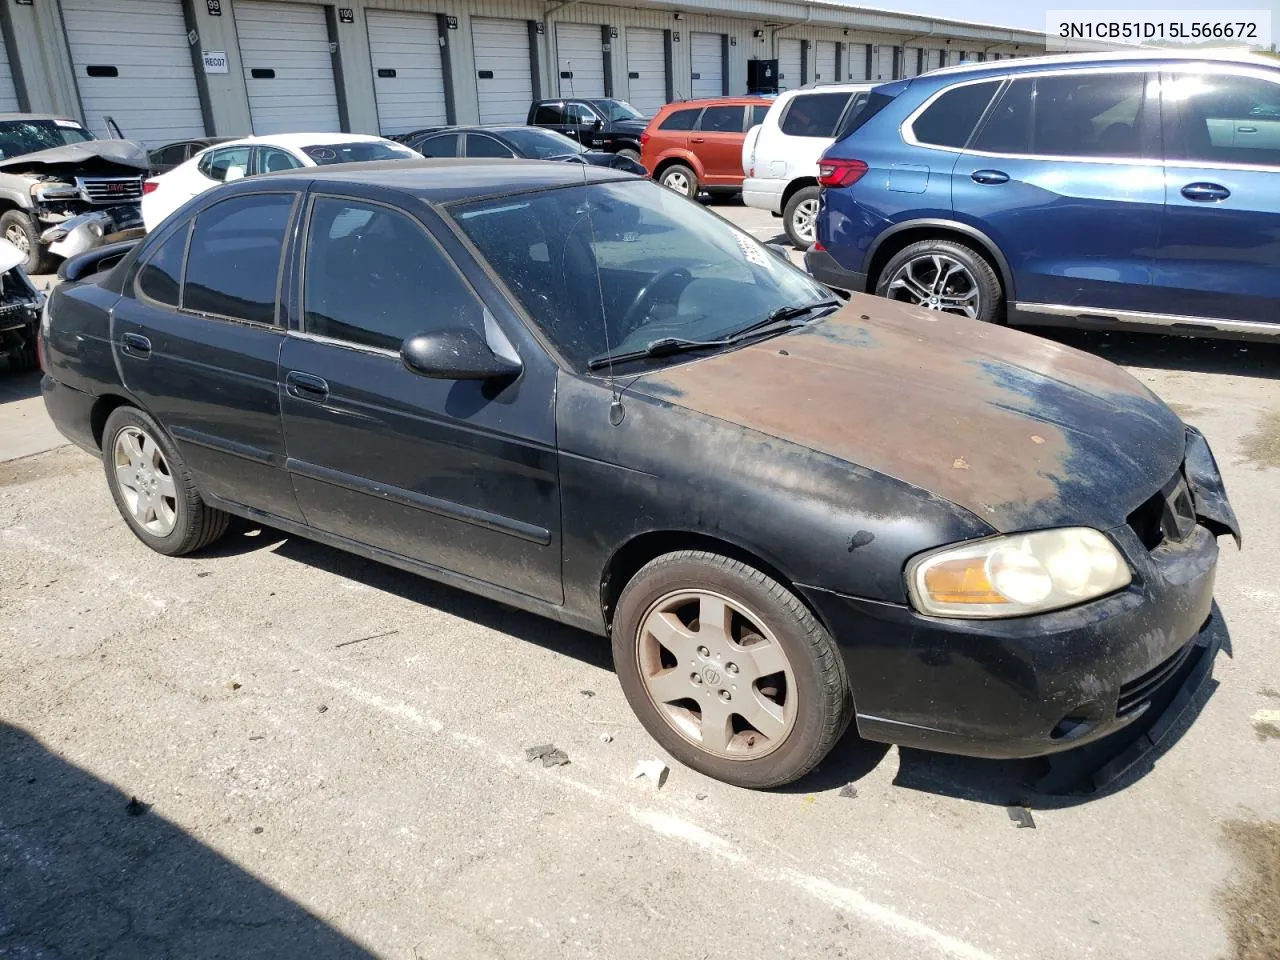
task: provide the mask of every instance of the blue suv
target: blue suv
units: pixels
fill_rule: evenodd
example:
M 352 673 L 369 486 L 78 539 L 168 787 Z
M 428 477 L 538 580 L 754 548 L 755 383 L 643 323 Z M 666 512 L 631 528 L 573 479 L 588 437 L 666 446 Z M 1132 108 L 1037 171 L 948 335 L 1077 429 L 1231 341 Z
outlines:
M 874 88 L 864 109 L 846 123 L 820 163 L 821 200 L 816 241 L 806 255 L 806 266 L 822 282 L 989 321 L 1068 325 L 1249 338 L 1280 335 L 1280 63 L 1260 57 L 1221 57 L 1166 52 L 1059 56 L 942 69 Z

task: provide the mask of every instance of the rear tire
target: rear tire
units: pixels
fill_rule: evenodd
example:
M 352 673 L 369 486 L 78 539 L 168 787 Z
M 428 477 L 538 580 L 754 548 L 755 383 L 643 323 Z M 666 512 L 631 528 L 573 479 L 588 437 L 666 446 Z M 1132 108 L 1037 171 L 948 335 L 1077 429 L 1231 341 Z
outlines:
M 0 237 L 9 240 L 22 251 L 28 256 L 22 265 L 28 275 L 52 273 L 54 271 L 57 261 L 40 242 L 40 233 L 33 219 L 26 213 L 20 210 L 10 209 L 0 215 Z
M 783 215 L 785 231 L 794 248 L 801 251 L 807 250 L 816 240 L 816 223 L 819 200 L 819 188 L 815 186 L 807 186 L 795 192 L 790 198 L 785 206 Z
M 682 164 L 674 164 L 664 169 L 658 180 L 661 185 L 694 200 L 698 196 L 699 186 L 697 176 L 691 168 Z
M 630 148 L 622 148 L 617 151 L 617 155 L 627 158 L 638 163 L 640 162 L 640 152 Z
M 121 405 L 108 418 L 103 431 L 102 453 L 108 486 L 122 516 L 139 540 L 156 552 L 169 556 L 181 556 L 207 547 L 226 533 L 230 516 L 205 504 L 177 449 L 152 417 L 136 408 Z
M 748 788 L 771 788 L 794 781 L 812 770 L 841 738 L 853 714 L 842 656 L 831 636 L 793 592 L 759 570 L 717 554 L 691 550 L 666 554 L 645 565 L 625 586 L 618 602 L 612 627 L 612 647 L 616 673 L 632 709 L 651 736 L 679 762 L 726 783 Z
M 955 240 L 936 238 L 911 243 L 892 257 L 880 272 L 876 282 L 875 295 L 917 305 L 927 309 L 968 316 L 984 322 L 1001 322 L 1004 315 L 1004 292 L 1002 282 L 990 262 L 970 245 Z M 944 282 L 938 287 L 937 279 L 941 274 Z

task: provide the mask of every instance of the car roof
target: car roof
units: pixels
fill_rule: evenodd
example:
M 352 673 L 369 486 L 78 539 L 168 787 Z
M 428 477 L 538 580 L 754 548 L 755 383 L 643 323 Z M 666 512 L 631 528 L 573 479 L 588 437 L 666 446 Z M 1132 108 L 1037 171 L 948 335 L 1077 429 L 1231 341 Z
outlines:
M 58 120 L 65 121 L 81 125 L 80 121 L 70 117 L 60 114 L 38 113 L 28 113 L 17 112 L 13 113 L 0 113 L 0 122 L 22 120 Z
M 611 168 L 551 161 L 508 159 L 449 158 L 445 159 L 397 160 L 324 165 L 263 174 L 239 182 L 249 185 L 282 179 L 337 186 L 370 186 L 397 191 L 432 204 L 444 204 L 459 200 L 529 192 L 590 183 L 636 181 L 634 176 Z
M 381 142 L 387 139 L 380 136 L 337 132 L 318 132 L 314 133 L 288 133 L 268 135 L 257 135 L 226 141 L 225 146 L 259 144 L 280 146 L 290 148 L 299 148 L 311 146 L 358 142 Z
M 726 96 L 707 98 L 680 100 L 674 101 L 663 106 L 659 111 L 663 111 L 675 108 L 687 108 L 722 105 L 733 106 L 759 104 L 763 98 L 756 96 L 743 95 L 743 96 Z
M 1064 54 L 1049 54 L 1042 56 L 979 62 L 969 62 L 935 69 L 919 75 L 920 79 L 957 76 L 1003 75 L 1052 67 L 1074 68 L 1124 66 L 1139 63 L 1179 63 L 1196 62 L 1256 66 L 1280 70 L 1280 61 L 1244 51 L 1200 48 L 1192 50 L 1161 49 Z

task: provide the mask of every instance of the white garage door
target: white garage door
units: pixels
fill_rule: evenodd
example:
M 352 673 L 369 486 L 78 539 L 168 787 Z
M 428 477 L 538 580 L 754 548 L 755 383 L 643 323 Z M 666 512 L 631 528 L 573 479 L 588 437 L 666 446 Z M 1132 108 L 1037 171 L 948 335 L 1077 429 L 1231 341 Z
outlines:
M 206 134 L 180 0 L 63 0 L 61 5 L 75 78 L 86 124 L 96 136 L 111 137 L 104 118 L 111 116 L 126 137 L 153 146 Z
M 403 133 L 424 127 L 445 124 L 447 120 L 444 77 L 437 20 L 434 14 L 404 13 L 368 9 L 366 15 L 379 128 L 383 135 Z
M 921 50 L 919 48 L 913 47 L 905 47 L 903 55 L 903 77 L 914 77 L 920 72 L 919 67 Z
M 836 57 L 836 43 L 829 41 L 818 41 L 815 46 L 814 82 L 830 83 L 838 80 L 835 63 Z
M 723 95 L 723 40 L 721 34 L 713 33 L 692 32 L 690 37 L 691 69 L 691 94 L 693 98 L 718 97 Z
M 778 43 L 777 54 L 778 58 L 779 86 L 782 90 L 796 89 L 803 85 L 802 72 L 801 49 L 801 41 L 794 39 L 780 39 Z
M 327 27 L 322 6 L 245 0 L 238 0 L 233 5 L 254 133 L 258 135 L 287 132 L 327 132 L 341 129 Z
M 19 112 L 19 106 L 12 74 L 4 44 L 0 42 L 0 112 Z
M 521 20 L 471 18 L 479 114 L 480 123 L 525 123 L 533 96 L 532 72 L 527 21 Z
M 850 80 L 867 80 L 867 60 L 868 44 L 847 44 L 845 49 L 847 61 L 845 68 L 846 77 Z
M 874 62 L 878 64 L 878 77 L 872 79 L 889 80 L 894 79 L 894 52 L 897 48 L 889 44 L 879 45 L 877 58 Z
M 604 70 L 601 27 L 597 25 L 560 23 L 556 28 L 560 96 L 605 97 Z
M 654 116 L 659 108 L 667 102 L 667 79 L 663 30 L 629 27 L 626 30 L 626 43 L 629 83 L 627 99 L 635 108 L 648 117 Z

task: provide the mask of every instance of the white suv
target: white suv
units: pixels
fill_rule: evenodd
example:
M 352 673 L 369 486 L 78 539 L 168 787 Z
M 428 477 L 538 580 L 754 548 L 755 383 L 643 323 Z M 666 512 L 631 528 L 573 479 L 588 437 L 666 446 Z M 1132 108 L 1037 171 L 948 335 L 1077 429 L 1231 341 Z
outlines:
M 815 226 L 818 209 L 818 160 L 833 141 L 836 133 L 845 117 L 861 108 L 875 83 L 838 83 L 800 89 L 781 94 L 774 102 L 762 123 L 750 129 L 743 144 L 742 163 L 746 178 L 743 184 L 743 201 L 748 206 L 766 209 L 783 218 L 787 235 L 797 249 L 805 250 L 815 241 Z

